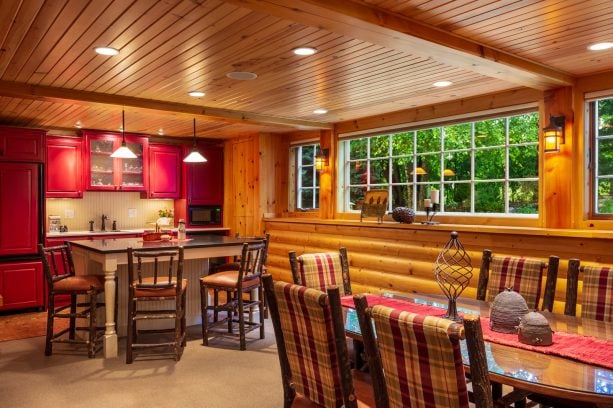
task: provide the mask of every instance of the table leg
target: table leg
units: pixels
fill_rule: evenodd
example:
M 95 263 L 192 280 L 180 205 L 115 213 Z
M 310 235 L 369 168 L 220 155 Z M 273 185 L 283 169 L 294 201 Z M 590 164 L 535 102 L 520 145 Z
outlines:
M 106 312 L 104 343 L 103 342 L 105 358 L 113 358 L 118 356 L 118 344 L 115 319 L 116 297 L 116 287 L 117 265 L 116 260 L 111 259 L 107 259 L 104 263 L 103 267 L 105 276 L 105 314 Z

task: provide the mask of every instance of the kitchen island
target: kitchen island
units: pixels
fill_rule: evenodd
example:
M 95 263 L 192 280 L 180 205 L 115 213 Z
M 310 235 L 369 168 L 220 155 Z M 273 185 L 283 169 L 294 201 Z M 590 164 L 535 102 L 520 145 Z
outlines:
M 70 241 L 72 249 L 77 274 L 105 274 L 105 289 L 106 317 L 104 343 L 104 354 L 105 358 L 117 357 L 117 335 L 125 335 L 127 307 L 127 248 L 131 247 L 137 250 L 160 250 L 175 249 L 180 246 L 184 247 L 185 262 L 184 267 L 184 277 L 188 280 L 186 317 L 188 325 L 200 323 L 200 303 L 199 278 L 207 274 L 210 258 L 231 256 L 240 254 L 244 240 L 224 236 L 210 235 L 188 237 L 185 241 L 174 240 L 168 241 L 145 241 L 141 238 L 127 238 L 92 240 L 80 240 Z M 114 320 L 115 307 L 118 307 L 118 323 Z M 116 300 L 116 276 L 118 284 Z

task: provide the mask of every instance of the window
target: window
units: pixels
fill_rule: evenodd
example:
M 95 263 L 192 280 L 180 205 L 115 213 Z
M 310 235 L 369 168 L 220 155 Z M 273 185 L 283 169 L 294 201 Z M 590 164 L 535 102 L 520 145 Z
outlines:
M 296 207 L 299 209 L 315 209 L 319 208 L 319 175 L 315 168 L 315 157 L 319 148 L 319 144 L 310 144 L 295 147 L 296 173 Z
M 389 210 L 400 205 L 424 211 L 423 199 L 428 198 L 431 188 L 439 189 L 442 195 L 440 211 L 447 213 L 532 214 L 538 214 L 538 148 L 539 120 L 537 112 L 518 115 L 402 132 L 343 141 L 340 149 L 341 163 L 345 165 L 341 183 L 344 188 L 344 211 L 354 210 L 368 189 L 387 189 L 390 195 Z
M 593 160 L 591 163 L 592 185 L 592 209 L 595 214 L 609 215 L 613 214 L 613 105 L 613 98 L 595 100 L 589 103 L 590 119 L 591 147 Z

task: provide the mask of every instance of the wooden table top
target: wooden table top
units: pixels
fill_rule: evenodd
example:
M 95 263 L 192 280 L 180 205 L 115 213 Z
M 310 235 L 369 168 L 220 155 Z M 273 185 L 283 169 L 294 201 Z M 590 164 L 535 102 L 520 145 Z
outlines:
M 486 350 L 491 380 L 525 390 L 551 396 L 595 403 L 604 407 L 613 407 L 613 370 L 565 358 L 490 342 L 486 342 Z M 608 340 L 613 339 L 613 324 L 568 316 L 543 312 L 554 331 L 579 334 Z M 482 316 L 489 316 L 490 307 L 489 303 L 476 300 L 459 298 L 457 304 L 460 312 L 477 312 Z M 444 296 L 411 294 L 402 297 L 409 301 L 446 308 L 447 300 Z M 359 338 L 359 326 L 354 312 L 347 315 L 346 330 L 350 337 Z M 463 342 L 462 352 L 466 365 L 468 362 L 467 353 Z

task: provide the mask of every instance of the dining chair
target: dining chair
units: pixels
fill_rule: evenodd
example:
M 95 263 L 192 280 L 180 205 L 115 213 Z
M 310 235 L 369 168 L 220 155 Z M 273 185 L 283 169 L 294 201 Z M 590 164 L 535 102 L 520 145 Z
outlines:
M 469 394 L 463 367 L 460 345 L 460 340 L 466 338 L 472 382 L 473 400 L 477 408 L 493 407 L 485 350 L 479 316 L 471 315 L 464 316 L 464 326 L 443 318 L 420 315 L 379 305 L 369 307 L 366 296 L 362 294 L 353 296 L 370 370 L 377 408 L 398 407 L 428 408 L 447 407 L 469 407 Z
M 509 287 L 523 296 L 527 302 L 528 308 L 532 310 L 537 309 L 540 302 L 543 271 L 547 268 L 547 275 L 541 310 L 553 310 L 554 299 L 559 261 L 557 256 L 550 256 L 548 263 L 529 258 L 505 256 L 493 256 L 491 250 L 485 248 L 482 258 L 477 289 L 477 299 L 492 302 L 497 295 Z
M 570 259 L 568 264 L 567 287 L 566 292 L 565 315 L 576 316 L 579 279 L 580 272 L 583 274 L 582 285 L 581 315 L 582 319 L 591 319 L 605 321 L 609 322 L 613 321 L 613 266 L 607 266 L 603 265 L 595 266 L 580 266 L 580 260 L 576 259 Z
M 329 286 L 334 285 L 339 286 L 341 296 L 352 294 L 349 270 L 348 257 L 346 248 L 340 248 L 338 253 L 331 252 L 304 254 L 297 256 L 295 251 L 289 251 L 289 258 L 290 266 L 294 283 L 322 291 L 326 291 Z
M 340 299 L 340 291 L 338 287 L 329 287 L 326 292 L 286 282 L 273 282 L 272 275 L 266 274 L 263 279 L 276 339 L 278 354 L 280 362 L 284 395 L 284 407 L 291 407 L 297 393 L 319 406 L 326 407 L 339 407 L 354 408 L 358 406 L 350 369 Z
M 99 299 L 104 292 L 104 276 L 98 275 L 76 275 L 74 263 L 70 246 L 66 241 L 64 245 L 45 247 L 41 244 L 38 245 L 39 254 L 41 258 L 47 285 L 47 326 L 45 342 L 45 355 L 52 355 L 54 343 L 86 344 L 89 358 L 94 358 L 96 353 L 102 348 L 102 340 L 104 333 L 104 325 L 98 326 L 97 321 L 98 308 L 104 306 L 104 301 Z M 55 319 L 69 319 L 68 327 L 54 332 Z M 58 304 L 57 297 L 62 295 L 67 295 L 71 298 L 68 304 Z M 77 319 L 87 319 L 87 326 L 77 326 Z M 84 339 L 77 335 L 77 331 L 83 331 L 87 333 Z M 85 296 L 87 300 L 80 302 L 78 301 L 78 296 Z
M 151 251 L 136 251 L 131 247 L 127 249 L 128 265 L 128 305 L 126 363 L 131 364 L 134 359 L 134 350 L 150 350 L 162 348 L 166 349 L 171 348 L 172 354 L 176 361 L 180 361 L 186 342 L 186 321 L 185 316 L 187 284 L 187 280 L 183 278 L 184 254 L 184 248 L 180 247 L 175 250 Z M 139 328 L 137 322 L 146 322 L 172 319 L 174 327 L 165 329 Z M 158 335 L 162 333 L 172 333 L 172 338 L 161 342 Z M 150 264 L 151 268 L 145 269 L 143 264 Z M 168 302 L 173 302 L 172 308 L 168 306 Z
M 224 331 L 214 331 L 218 334 L 239 337 L 240 350 L 246 350 L 246 333 L 259 328 L 261 340 L 265 337 L 264 327 L 263 298 L 263 286 L 261 282 L 263 254 L 267 245 L 267 240 L 258 242 L 243 244 L 240 260 L 240 266 L 238 270 L 230 270 L 208 275 L 200 279 L 202 329 L 203 345 L 208 346 L 209 335 L 213 328 L 223 325 L 227 326 Z M 260 311 L 258 322 L 253 321 L 253 312 L 256 308 Z M 218 320 L 218 312 L 225 312 L 227 317 L 223 320 Z M 212 311 L 214 315 L 214 321 L 209 323 L 208 311 Z M 213 305 L 209 304 L 209 290 L 213 291 Z M 218 292 L 225 292 L 225 302 L 221 302 Z M 244 294 L 256 292 L 257 296 L 250 296 L 246 300 Z M 235 324 L 238 324 L 238 333 L 236 333 Z M 246 320 L 246 312 L 249 318 Z

